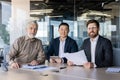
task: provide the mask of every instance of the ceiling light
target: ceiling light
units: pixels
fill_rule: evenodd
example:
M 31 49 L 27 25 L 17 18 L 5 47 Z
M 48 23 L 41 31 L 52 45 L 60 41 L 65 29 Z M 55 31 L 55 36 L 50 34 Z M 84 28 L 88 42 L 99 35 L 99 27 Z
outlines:
M 99 11 L 94 11 L 90 10 L 87 14 L 88 15 L 94 15 L 103 16 L 110 17 L 112 16 Z
M 39 6 L 39 3 L 36 3 L 33 5 L 38 6 Z
M 30 10 L 30 14 L 41 14 L 48 13 L 52 13 L 53 9 L 41 9 L 39 10 Z
M 32 1 L 45 1 L 43 0 L 29 0 Z
M 64 17 L 61 15 L 57 15 L 59 16 L 48 16 L 51 17 Z
M 107 14 L 104 13 L 99 11 L 95 11 L 89 10 L 88 12 L 84 13 L 79 17 L 77 18 L 80 20 L 87 20 L 91 17 L 89 16 L 94 16 L 96 18 L 102 17 L 102 16 L 106 17 L 111 18 L 111 15 Z

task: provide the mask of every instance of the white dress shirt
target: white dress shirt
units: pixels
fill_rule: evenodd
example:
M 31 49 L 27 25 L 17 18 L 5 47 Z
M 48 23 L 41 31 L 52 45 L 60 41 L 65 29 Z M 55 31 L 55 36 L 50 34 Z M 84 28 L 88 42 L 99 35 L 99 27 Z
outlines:
M 60 40 L 59 51 L 59 56 L 61 59 L 64 54 L 64 50 L 65 44 L 66 39 L 64 40 Z
M 96 67 L 95 60 L 95 52 L 97 43 L 99 36 L 99 35 L 93 39 L 90 39 L 91 45 L 91 62 L 94 63 L 94 67 Z

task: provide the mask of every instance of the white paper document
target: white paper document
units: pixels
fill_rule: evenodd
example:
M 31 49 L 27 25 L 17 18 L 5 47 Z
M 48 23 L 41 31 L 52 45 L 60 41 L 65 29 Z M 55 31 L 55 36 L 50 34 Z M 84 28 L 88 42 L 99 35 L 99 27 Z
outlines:
M 40 65 L 32 66 L 25 64 L 27 65 L 23 65 L 22 68 L 23 69 L 30 69 L 30 70 L 42 72 L 43 71 L 58 71 L 60 70 L 56 67 L 48 66 L 44 65 Z
M 42 68 L 40 69 L 45 68 L 48 66 L 42 65 L 31 66 L 27 64 L 25 65 L 23 65 L 22 68 L 29 69 L 39 69 Z
M 65 57 L 70 61 L 71 61 L 76 65 L 82 65 L 87 62 L 88 62 L 85 54 L 84 50 L 82 50 L 77 52 L 71 53 L 63 53 L 65 54 L 61 56 L 64 57 Z
M 116 72 L 120 72 L 120 68 L 116 67 L 117 68 L 107 68 L 106 72 L 114 72 L 112 73 Z

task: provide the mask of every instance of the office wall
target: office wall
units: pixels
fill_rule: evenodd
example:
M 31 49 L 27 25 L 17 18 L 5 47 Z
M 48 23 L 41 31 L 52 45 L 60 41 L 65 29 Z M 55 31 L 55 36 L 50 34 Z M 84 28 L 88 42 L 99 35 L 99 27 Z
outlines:
M 17 38 L 25 34 L 26 33 L 25 28 L 25 24 L 28 19 L 29 19 L 30 13 L 29 15 L 30 9 L 30 0 L 13 0 L 11 1 L 12 11 L 12 15 L 10 21 L 10 44 L 12 44 L 16 38 Z

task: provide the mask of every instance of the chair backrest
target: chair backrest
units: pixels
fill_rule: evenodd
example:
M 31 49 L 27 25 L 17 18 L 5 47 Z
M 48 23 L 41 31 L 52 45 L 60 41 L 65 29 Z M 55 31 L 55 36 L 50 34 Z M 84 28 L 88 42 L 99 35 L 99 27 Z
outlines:
M 5 46 L 3 50 L 4 60 L 6 62 L 8 62 L 8 57 L 7 57 L 9 52 L 10 46 L 8 45 L 9 46 Z
M 0 63 L 4 62 L 3 61 L 4 56 L 3 53 L 3 48 L 0 48 Z
M 120 66 L 120 48 L 113 48 L 113 65 L 116 66 Z

